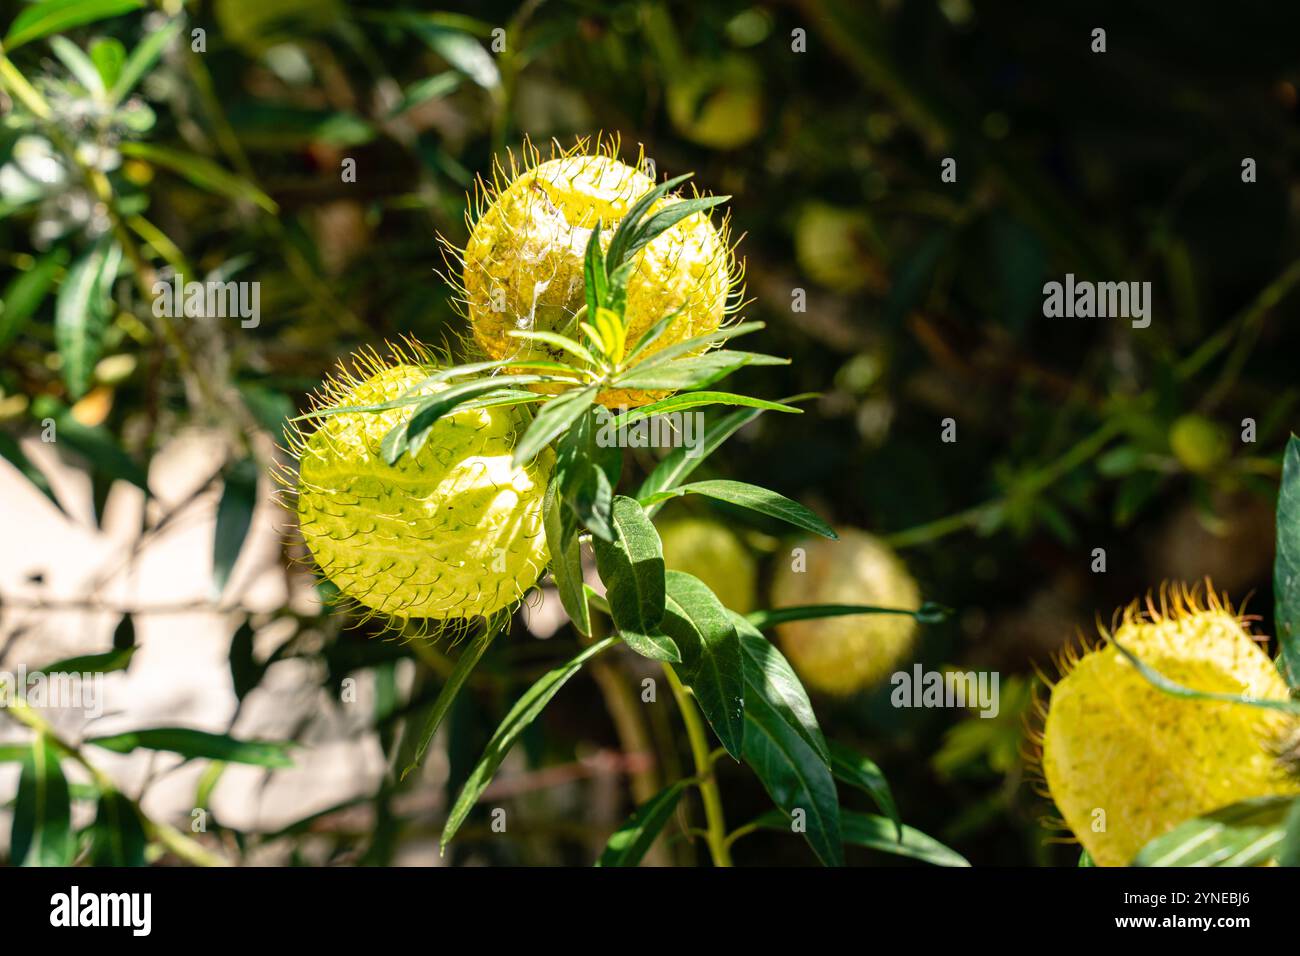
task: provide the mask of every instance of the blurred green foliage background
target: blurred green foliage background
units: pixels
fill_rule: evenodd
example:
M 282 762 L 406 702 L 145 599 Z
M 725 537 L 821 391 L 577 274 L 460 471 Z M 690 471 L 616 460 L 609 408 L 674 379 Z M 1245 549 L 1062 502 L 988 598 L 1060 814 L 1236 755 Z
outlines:
M 468 193 L 508 148 L 617 133 L 631 157 L 641 143 L 662 177 L 693 170 L 699 188 L 725 194 L 747 268 L 749 316 L 769 323 L 756 347 L 794 359 L 790 367 L 748 370 L 735 389 L 768 398 L 819 392 L 803 417 L 764 416 L 708 463 L 710 474 L 754 480 L 892 542 L 932 599 L 957 609 L 949 622 L 925 628 L 918 661 L 1000 671 L 1003 700 L 998 720 L 889 706 L 888 690 L 815 704 L 828 736 L 854 744 L 886 770 L 905 819 L 981 864 L 1074 863 L 1040 820 L 1051 808 L 1026 784 L 1021 725 L 1035 673 L 1064 642 L 1166 579 L 1212 581 L 1271 625 L 1272 516 L 1282 445 L 1297 416 L 1297 184 L 1297 8 L 1281 4 L 874 2 L 542 2 L 447 5 L 296 0 L 169 0 L 59 31 L 100 72 L 100 93 L 81 59 L 44 39 L 6 49 L 9 64 L 54 108 L 54 137 L 7 80 L 0 145 L 1 443 L 15 466 L 29 467 L 14 441 L 53 416 L 104 494 L 113 480 L 139 481 L 150 455 L 186 424 L 214 425 L 230 437 L 230 474 L 297 409 L 339 356 L 404 335 L 457 348 L 465 328 L 451 301 L 438 236 L 463 244 Z M 287 612 L 336 687 L 345 675 L 373 672 L 383 693 L 374 721 L 390 753 L 446 673 L 423 656 L 414 689 L 398 691 L 392 666 L 416 651 L 315 613 Z M 563 774 L 556 789 L 524 792 L 531 829 L 519 837 L 471 840 L 453 849 L 452 862 L 586 862 L 611 825 L 592 818 L 592 794 Z M 522 680 L 572 646 L 572 634 L 539 644 L 520 622 L 453 713 L 442 786 L 453 794 Z M 261 282 L 261 324 L 157 322 L 145 290 L 164 269 Z M 567 766 L 592 749 L 622 747 L 598 683 L 571 686 L 526 738 L 531 773 Z M 1141 330 L 1120 319 L 1044 319 L 1042 284 L 1065 277 L 1153 283 L 1153 322 Z M 425 810 L 402 810 L 401 790 L 416 783 L 381 785 L 354 826 L 333 830 L 326 859 L 381 863 L 430 824 Z M 754 834 L 736 846 L 737 863 L 810 863 L 807 848 L 780 835 Z M 721 762 L 721 785 L 736 823 L 767 808 L 757 783 Z M 157 57 L 122 98 L 111 93 L 129 51 L 159 35 Z M 668 717 L 650 727 L 655 761 L 681 761 L 680 737 Z M 780 530 L 747 522 L 746 542 L 770 567 Z M 59 333 L 59 309 L 75 309 L 93 328 Z M 231 660 L 255 684 L 266 660 Z M 119 282 L 83 276 L 109 259 Z M 667 853 L 685 863 L 695 850 L 679 838 Z M 1107 52 L 1091 52 L 1093 28 L 1107 30 Z M 956 182 L 941 181 L 941 161 L 956 159 Z M 1093 573 L 1093 548 L 1106 549 L 1106 573 Z M 957 442 L 940 441 L 945 418 L 955 419 Z M 620 786 L 612 798 L 626 814 L 632 797 Z M 892 863 L 862 850 L 853 862 Z

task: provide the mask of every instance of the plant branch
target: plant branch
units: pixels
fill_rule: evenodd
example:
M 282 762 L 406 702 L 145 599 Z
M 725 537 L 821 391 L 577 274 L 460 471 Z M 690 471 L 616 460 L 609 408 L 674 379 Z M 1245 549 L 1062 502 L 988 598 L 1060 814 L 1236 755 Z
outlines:
M 707 736 L 696 705 L 669 664 L 664 662 L 663 668 L 679 708 L 687 733 L 698 776 L 696 783 L 703 803 L 707 827 L 704 834 L 714 865 L 720 867 L 732 867 L 720 794 L 713 772 Z

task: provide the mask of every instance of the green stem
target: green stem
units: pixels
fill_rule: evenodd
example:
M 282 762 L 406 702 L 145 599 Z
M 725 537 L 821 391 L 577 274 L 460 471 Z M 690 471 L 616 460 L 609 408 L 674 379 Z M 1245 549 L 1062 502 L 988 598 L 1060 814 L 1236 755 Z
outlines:
M 663 668 L 683 718 L 697 772 L 697 784 L 704 808 L 706 823 L 705 837 L 714 865 L 720 867 L 732 867 L 720 794 L 713 772 L 707 735 L 695 704 L 670 665 L 664 662 Z

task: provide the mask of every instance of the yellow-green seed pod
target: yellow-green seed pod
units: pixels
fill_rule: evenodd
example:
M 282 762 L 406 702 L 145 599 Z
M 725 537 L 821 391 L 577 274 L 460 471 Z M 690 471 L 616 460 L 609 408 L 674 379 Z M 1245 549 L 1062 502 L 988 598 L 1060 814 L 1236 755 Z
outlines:
M 1231 454 L 1230 442 L 1226 430 L 1212 420 L 1197 414 L 1188 414 L 1177 419 L 1170 428 L 1169 437 L 1170 447 L 1182 465 L 1192 472 L 1208 472 L 1224 463 Z
M 801 543 L 802 565 L 798 553 L 780 567 L 772 587 L 772 606 L 777 607 L 818 604 L 856 604 L 915 610 L 920 606 L 920 589 L 900 559 L 886 545 L 866 532 L 848 528 L 834 541 L 820 538 Z M 808 686 L 829 694 L 848 695 L 881 682 L 912 654 L 917 626 L 913 616 L 887 614 L 869 614 L 792 622 L 779 625 L 776 631 L 783 651 Z
M 1113 645 L 1108 644 L 1079 656 L 1071 651 L 1061 663 L 1064 674 L 1053 686 L 1040 741 L 1043 777 L 1064 821 L 1098 865 L 1127 865 L 1147 842 L 1191 818 L 1247 798 L 1297 791 L 1297 785 L 1282 774 L 1268 745 L 1290 722 L 1284 714 L 1236 704 L 1174 697 L 1152 686 Z M 1180 588 L 1164 598 L 1159 609 L 1150 601 L 1145 614 L 1135 605 L 1127 609 L 1112 639 L 1174 682 L 1197 690 L 1280 700 L 1289 694 L 1273 663 L 1245 630 L 1240 619 L 1211 593 L 1207 602 Z
M 754 609 L 757 572 L 755 559 L 736 535 L 725 525 L 715 520 L 691 517 L 683 517 L 664 522 L 657 527 L 661 538 L 666 568 L 691 574 L 705 583 L 725 607 L 745 615 Z
M 606 249 L 627 210 L 656 183 L 643 173 L 600 151 L 593 155 L 572 153 L 517 170 L 512 156 L 509 172 L 500 172 L 497 188 L 486 190 L 463 257 L 463 292 L 475 342 L 492 359 L 541 357 L 572 361 L 566 355 L 509 335 L 514 330 L 563 332 L 579 339 L 575 317 L 585 306 L 584 255 L 592 229 L 602 223 L 602 245 Z M 629 350 L 658 319 L 677 311 L 678 317 L 645 354 L 717 330 L 727 316 L 730 294 L 739 277 L 724 234 L 703 211 L 683 219 L 635 254 L 636 267 L 627 284 L 627 343 Z M 661 397 L 664 393 L 607 389 L 598 398 L 606 407 L 636 407 Z M 653 205 L 650 215 L 683 200 L 669 195 Z
M 734 149 L 750 141 L 761 131 L 763 122 L 763 103 L 760 71 L 750 59 L 736 54 L 719 59 L 696 62 L 669 86 L 667 100 L 669 116 L 675 129 L 690 141 L 710 148 L 724 150 Z
M 550 452 L 519 468 L 511 464 L 518 426 L 514 413 L 505 408 L 463 409 L 437 420 L 423 448 L 389 466 L 380 455 L 380 444 L 391 429 L 412 416 L 412 405 L 376 412 L 345 412 L 318 419 L 319 428 L 293 442 L 299 457 L 297 513 L 302 534 L 320 569 L 348 598 L 395 619 L 459 619 L 491 614 L 515 603 L 537 580 L 548 561 L 541 503 L 550 471 Z M 403 363 L 384 368 L 372 357 L 362 358 L 369 376 L 360 381 L 350 376 L 327 385 L 320 407 L 369 406 L 415 394 L 430 395 L 446 387 L 440 383 L 421 386 L 430 371 L 417 365 Z
M 864 214 L 813 201 L 801 209 L 794 225 L 794 239 L 796 260 L 802 272 L 820 285 L 840 293 L 852 293 L 864 289 L 874 294 L 883 293 L 888 287 L 889 279 L 880 257 L 874 250 L 871 222 Z

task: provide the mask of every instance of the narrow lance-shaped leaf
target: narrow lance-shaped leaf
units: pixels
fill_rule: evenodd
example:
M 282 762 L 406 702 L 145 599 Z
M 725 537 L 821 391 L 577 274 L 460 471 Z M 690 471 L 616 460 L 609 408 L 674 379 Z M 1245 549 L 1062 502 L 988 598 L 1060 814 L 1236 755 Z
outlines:
M 1284 458 L 1283 473 L 1277 508 L 1276 529 L 1276 557 L 1274 567 L 1275 610 L 1283 676 L 1294 691 L 1300 689 L 1300 439 L 1292 434 L 1287 444 Z
M 798 820 L 805 838 L 824 865 L 838 866 L 843 864 L 843 854 L 839 806 L 833 778 L 825 761 L 764 694 L 749 692 L 746 698 L 745 716 L 744 759 L 757 775 L 773 801 L 786 817 Z M 747 678 L 750 688 L 762 686 L 762 677 L 755 674 Z M 747 671 L 756 666 L 746 661 Z
M 595 536 L 607 542 L 614 540 L 612 522 L 613 488 L 618 481 L 622 465 L 622 453 L 616 442 L 607 440 L 606 430 L 610 418 L 602 406 L 591 405 L 583 416 L 578 418 L 558 442 L 556 465 L 552 481 L 559 485 L 561 496 L 579 522 Z M 576 528 L 574 523 L 566 519 L 560 523 L 565 547 Z
M 441 836 L 440 848 L 444 851 L 489 783 L 505 757 L 523 732 L 542 711 L 564 684 L 589 660 L 617 642 L 618 637 L 610 637 L 590 646 L 570 661 L 546 673 L 515 703 L 489 742 L 482 757 L 471 773 L 449 814 Z
M 762 696 L 813 750 L 830 769 L 830 754 L 827 744 L 818 724 L 806 691 L 789 663 L 776 647 L 739 614 L 728 611 L 736 628 L 745 662 L 746 702 L 752 701 L 756 695 Z
M 5 287 L 0 304 L 0 349 L 6 347 L 18 334 L 43 301 L 54 282 L 55 277 L 67 258 L 67 251 L 61 247 L 38 258 L 30 269 L 15 276 Z
M 16 440 L 5 432 L 0 432 L 0 456 L 11 463 L 34 486 L 62 512 L 63 508 L 45 475 L 31 461 Z
M 250 764 L 274 768 L 282 768 L 294 766 L 287 752 L 291 744 L 271 741 L 242 741 L 223 734 L 216 734 L 187 728 L 159 727 L 126 732 L 109 736 L 89 738 L 86 743 L 119 753 L 128 753 L 140 748 L 175 752 L 187 758 L 203 758 Z
M 633 256 L 660 235 L 687 217 L 711 208 L 729 200 L 730 195 L 721 195 L 681 200 L 671 204 L 646 220 L 640 225 L 634 238 L 627 246 L 626 256 Z
M 544 502 L 544 524 L 551 561 L 551 570 L 562 605 L 579 632 L 587 636 L 591 635 L 590 609 L 585 594 L 579 541 L 576 535 L 570 535 L 566 544 L 564 540 L 562 511 L 565 506 L 559 495 L 557 482 L 553 480 L 547 489 Z
M 72 263 L 58 293 L 55 312 L 55 336 L 62 363 L 63 375 L 72 398 L 80 398 L 88 391 L 94 367 L 100 356 L 109 315 L 108 291 L 116 275 L 121 256 L 120 249 L 106 237 Z
M 137 648 L 136 646 L 129 646 L 98 654 L 76 656 L 60 660 L 30 672 L 32 674 L 40 673 L 51 674 L 61 673 L 70 674 L 88 674 L 116 672 L 127 668 Z
M 597 390 L 594 386 L 569 392 L 547 402 L 536 415 L 516 447 L 513 456 L 513 461 L 516 467 L 529 461 L 585 414 L 590 407 L 596 395 Z
M 1142 677 L 1159 690 L 1171 696 L 1188 699 L 1217 701 L 1279 711 L 1300 716 L 1300 700 L 1289 700 L 1261 699 L 1237 694 L 1201 691 L 1181 685 L 1162 674 L 1112 638 L 1111 643 L 1138 671 Z
M 923 832 L 907 826 L 901 827 L 901 838 L 897 836 L 891 821 L 877 815 L 841 810 L 841 829 L 844 843 L 881 851 L 893 855 L 907 857 L 945 867 L 969 867 L 970 863 L 962 856 Z M 790 821 L 783 813 L 772 812 L 754 821 L 759 827 L 775 830 L 790 830 Z
M 703 437 L 695 449 L 678 448 L 669 453 L 643 482 L 637 493 L 638 500 L 654 500 L 658 492 L 673 489 L 731 436 L 746 424 L 761 414 L 761 410 L 742 409 L 706 425 Z M 663 506 L 661 502 L 646 506 L 647 513 L 652 516 Z
M 903 841 L 904 831 L 900 816 L 889 785 L 879 767 L 870 759 L 845 746 L 834 741 L 827 741 L 830 750 L 832 775 L 837 779 L 869 794 L 878 807 L 894 824 L 898 841 Z
M 636 809 L 632 815 L 610 838 L 601 856 L 594 865 L 598 867 L 629 867 L 638 865 L 648 851 L 676 808 L 685 788 L 684 782 L 678 781 L 658 793 Z
M 594 316 L 599 308 L 605 307 L 608 280 L 605 268 L 604 256 L 600 246 L 600 238 L 602 223 L 599 219 L 591 231 L 584 257 L 584 277 L 585 299 L 588 315 Z
M 251 202 L 274 216 L 278 211 L 278 205 L 255 185 L 204 157 L 168 148 L 140 142 L 123 142 L 119 147 L 123 155 L 149 162 L 177 173 L 197 187 L 228 198 Z
M 1280 852 L 1285 836 L 1285 825 L 1295 799 L 1293 795 L 1247 799 L 1185 822 L 1146 844 L 1132 861 L 1135 866 L 1254 866 L 1275 858 Z
M 686 173 L 662 183 L 645 193 L 628 209 L 618 227 L 606 253 L 606 268 L 611 271 L 620 269 L 631 256 L 627 251 L 641 225 L 642 218 L 652 205 L 672 189 L 689 179 L 694 173 Z
M 698 578 L 680 571 L 667 571 L 666 576 L 666 611 L 662 623 L 663 630 L 674 639 L 682 655 L 681 679 L 689 686 L 706 718 L 727 751 L 736 759 L 741 759 L 745 728 L 744 713 L 745 677 L 739 637 L 727 611 L 708 587 Z
M 182 25 L 179 18 L 167 23 L 164 27 L 149 34 L 131 51 L 109 92 L 110 102 L 115 104 L 125 98 L 153 67 L 170 41 L 179 31 Z
M 10 52 L 25 44 L 52 34 L 64 32 L 71 29 L 144 7 L 144 0 L 45 0 L 26 7 L 16 16 L 3 41 L 3 47 Z
M 613 543 L 593 538 L 597 568 L 607 588 L 607 596 L 615 626 L 629 646 L 636 652 L 652 659 L 676 662 L 681 660 L 680 652 L 672 638 L 662 633 L 660 626 L 665 610 L 665 573 L 661 543 L 657 533 L 638 503 L 624 496 L 615 496 L 611 521 L 615 534 Z
M 781 520 L 795 527 L 835 540 L 838 534 L 827 523 L 808 508 L 768 489 L 746 483 L 728 480 L 711 480 L 688 484 L 669 491 L 658 492 L 644 499 L 644 505 L 654 504 L 672 497 L 690 494 L 697 494 L 723 501 Z
M 33 403 L 33 415 L 39 419 L 50 418 L 54 421 L 55 441 L 66 445 L 84 456 L 98 473 L 110 478 L 125 480 L 135 485 L 148 494 L 147 472 L 124 452 L 111 433 L 101 426 L 86 426 L 75 418 L 68 407 L 48 396 L 42 396 Z
M 746 618 L 757 628 L 763 630 L 783 623 L 832 617 L 871 614 L 899 615 L 912 617 L 919 623 L 927 624 L 938 623 L 951 616 L 951 609 L 932 602 L 924 602 L 919 609 L 888 608 L 868 605 L 802 605 L 751 612 Z
M 418 745 L 410 762 L 401 772 L 401 780 L 405 778 L 420 765 L 437 730 L 467 679 L 501 629 L 498 622 L 487 622 L 462 651 L 452 671 L 440 691 L 420 733 Z
M 10 845 L 10 856 L 13 861 L 25 866 L 65 866 L 71 863 L 76 848 L 70 825 L 71 804 L 68 783 L 60 768 L 58 748 L 43 734 L 39 734 L 23 757 L 14 809 Z
M 218 505 L 214 537 L 213 556 L 213 593 L 219 596 L 224 589 L 251 525 L 256 499 L 259 469 L 252 459 L 243 459 L 234 465 L 227 473 L 221 498 Z
M 116 790 L 108 790 L 100 795 L 97 813 L 92 829 L 91 862 L 92 866 L 125 867 L 145 866 L 146 834 L 138 813 L 129 799 Z

